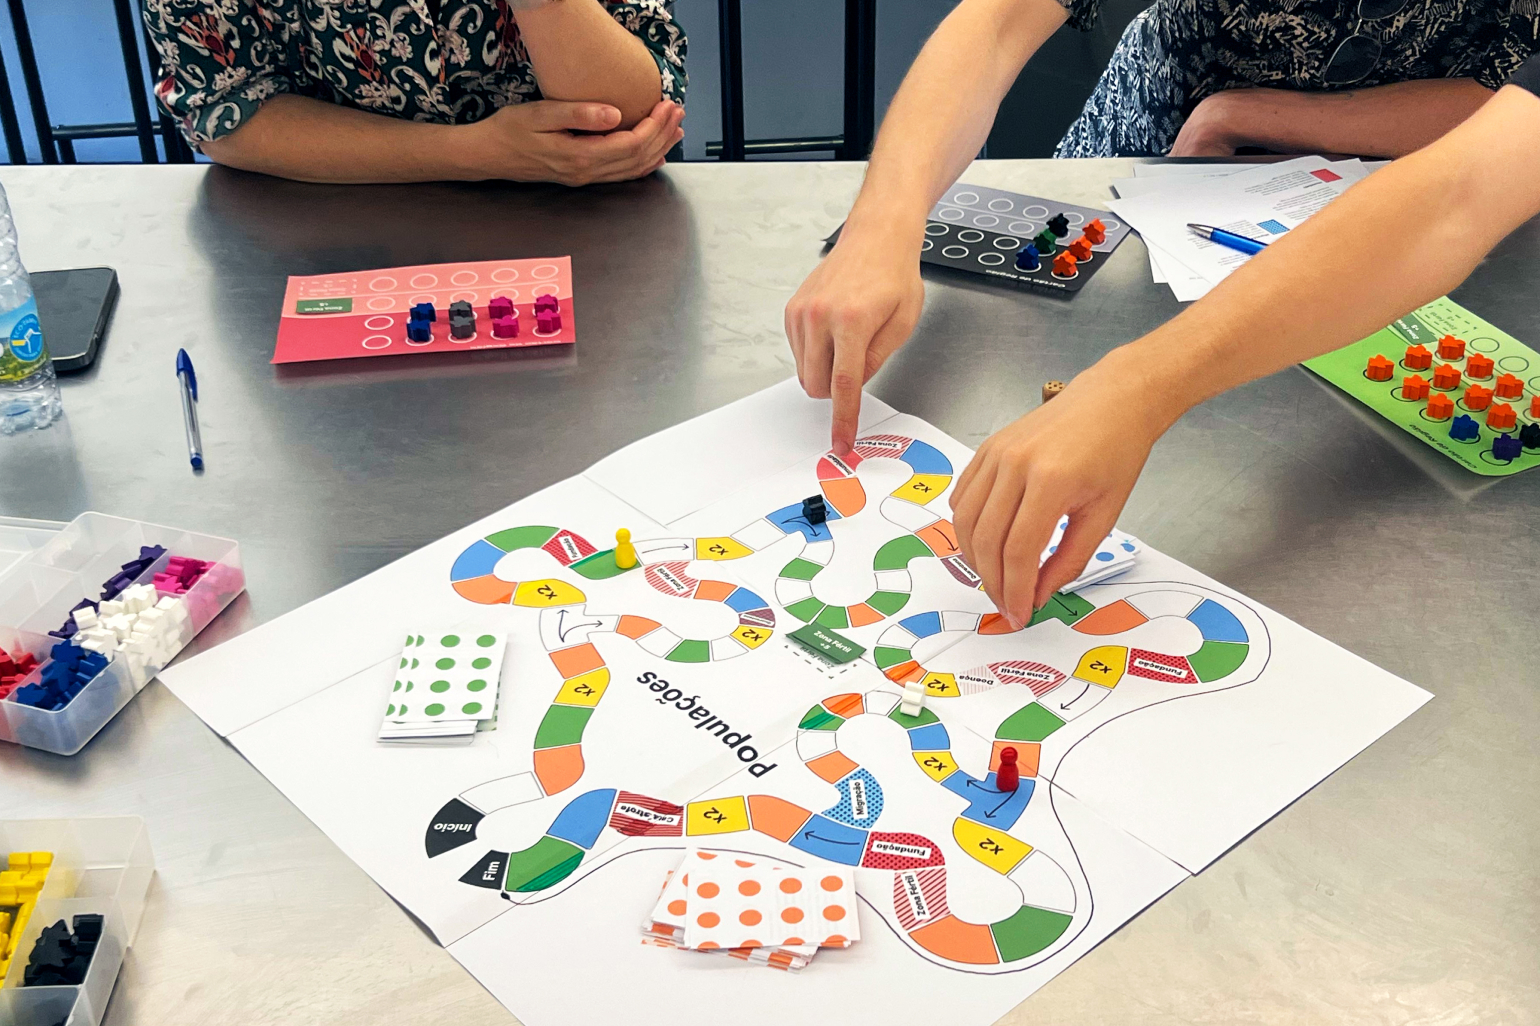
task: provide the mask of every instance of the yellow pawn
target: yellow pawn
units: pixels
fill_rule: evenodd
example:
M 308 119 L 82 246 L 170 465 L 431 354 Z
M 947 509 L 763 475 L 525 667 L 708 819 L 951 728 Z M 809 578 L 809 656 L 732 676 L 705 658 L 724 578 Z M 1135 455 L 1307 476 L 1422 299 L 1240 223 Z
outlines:
M 621 569 L 628 569 L 633 568 L 639 563 L 634 545 L 630 542 L 631 534 L 628 529 L 622 528 L 616 531 L 616 543 L 614 554 L 616 565 Z

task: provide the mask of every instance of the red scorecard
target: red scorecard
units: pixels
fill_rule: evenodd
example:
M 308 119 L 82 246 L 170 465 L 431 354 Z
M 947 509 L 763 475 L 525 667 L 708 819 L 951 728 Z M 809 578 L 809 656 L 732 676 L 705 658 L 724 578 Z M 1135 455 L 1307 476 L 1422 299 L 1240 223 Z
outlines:
M 566 344 L 576 341 L 570 256 L 415 266 L 288 278 L 272 364 L 391 355 Z M 434 316 L 424 320 L 425 304 L 432 307 Z

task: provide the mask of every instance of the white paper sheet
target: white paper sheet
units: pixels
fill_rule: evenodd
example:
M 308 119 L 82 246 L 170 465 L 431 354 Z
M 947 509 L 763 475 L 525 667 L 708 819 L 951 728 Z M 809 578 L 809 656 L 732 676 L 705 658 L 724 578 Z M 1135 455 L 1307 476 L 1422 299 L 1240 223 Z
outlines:
M 971 453 L 931 425 L 906 415 L 869 416 L 854 468 L 820 460 L 828 411 L 775 389 L 637 444 L 595 467 L 606 488 L 581 475 L 542 491 L 333 594 L 165 672 L 165 683 L 230 741 L 523 1020 L 541 1026 L 624 1015 L 631 1022 L 784 1024 L 819 1006 L 821 1017 L 987 1025 L 1174 885 L 1224 851 L 1419 706 L 1429 696 L 1146 546 L 1133 573 L 1054 602 L 1040 624 L 1009 634 L 949 554 L 946 494 Z M 828 950 L 795 979 L 736 962 L 644 947 L 635 934 L 667 865 L 687 845 L 810 864 L 855 865 L 863 939 L 848 950 Z M 374 740 L 406 624 L 453 620 L 453 611 L 495 614 L 508 636 L 497 728 L 462 748 L 389 749 Z M 629 526 L 644 565 L 629 572 L 543 532 L 521 549 L 504 531 L 532 524 L 563 527 L 603 547 L 617 526 Z M 810 596 L 822 623 L 866 649 L 859 659 L 834 667 L 787 638 Z M 691 454 L 722 451 L 732 438 L 764 439 L 775 458 L 725 476 Z M 991 770 L 1003 746 L 1019 747 L 1022 787 L 998 791 Z M 840 516 L 817 526 L 795 519 L 818 482 Z M 902 681 L 922 679 L 929 698 L 918 720 L 896 713 Z M 485 605 L 462 598 L 450 579 L 480 581 Z M 854 626 L 831 626 L 871 603 L 885 608 Z M 477 562 L 484 537 L 508 546 Z M 599 973 L 606 986 L 573 984 Z

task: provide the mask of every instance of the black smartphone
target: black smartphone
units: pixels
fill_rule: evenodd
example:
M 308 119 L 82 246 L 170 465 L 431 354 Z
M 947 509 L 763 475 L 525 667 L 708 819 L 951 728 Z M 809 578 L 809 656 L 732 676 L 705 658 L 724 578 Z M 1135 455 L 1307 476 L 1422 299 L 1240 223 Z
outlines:
M 38 317 L 53 366 L 59 374 L 83 370 L 94 364 L 102 340 L 106 332 L 119 295 L 119 286 L 115 270 L 107 267 L 33 272 L 30 277 L 38 308 Z

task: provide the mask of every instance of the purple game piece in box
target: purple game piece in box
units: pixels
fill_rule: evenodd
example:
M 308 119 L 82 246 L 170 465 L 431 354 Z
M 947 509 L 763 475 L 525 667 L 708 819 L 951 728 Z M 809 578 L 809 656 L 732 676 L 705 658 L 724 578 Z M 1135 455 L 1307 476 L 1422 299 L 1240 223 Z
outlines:
M 542 311 L 537 313 L 536 322 L 537 333 L 544 335 L 559 333 L 562 327 L 560 311 Z
M 491 299 L 488 305 L 489 316 L 494 320 L 513 316 L 514 307 L 512 300 L 505 296 L 496 296 Z
M 559 303 L 555 296 L 547 294 L 537 297 L 534 306 L 536 313 L 546 312 L 559 311 Z
M 496 339 L 509 339 L 518 337 L 520 328 L 518 317 L 507 316 L 493 319 L 491 323 L 492 337 Z

